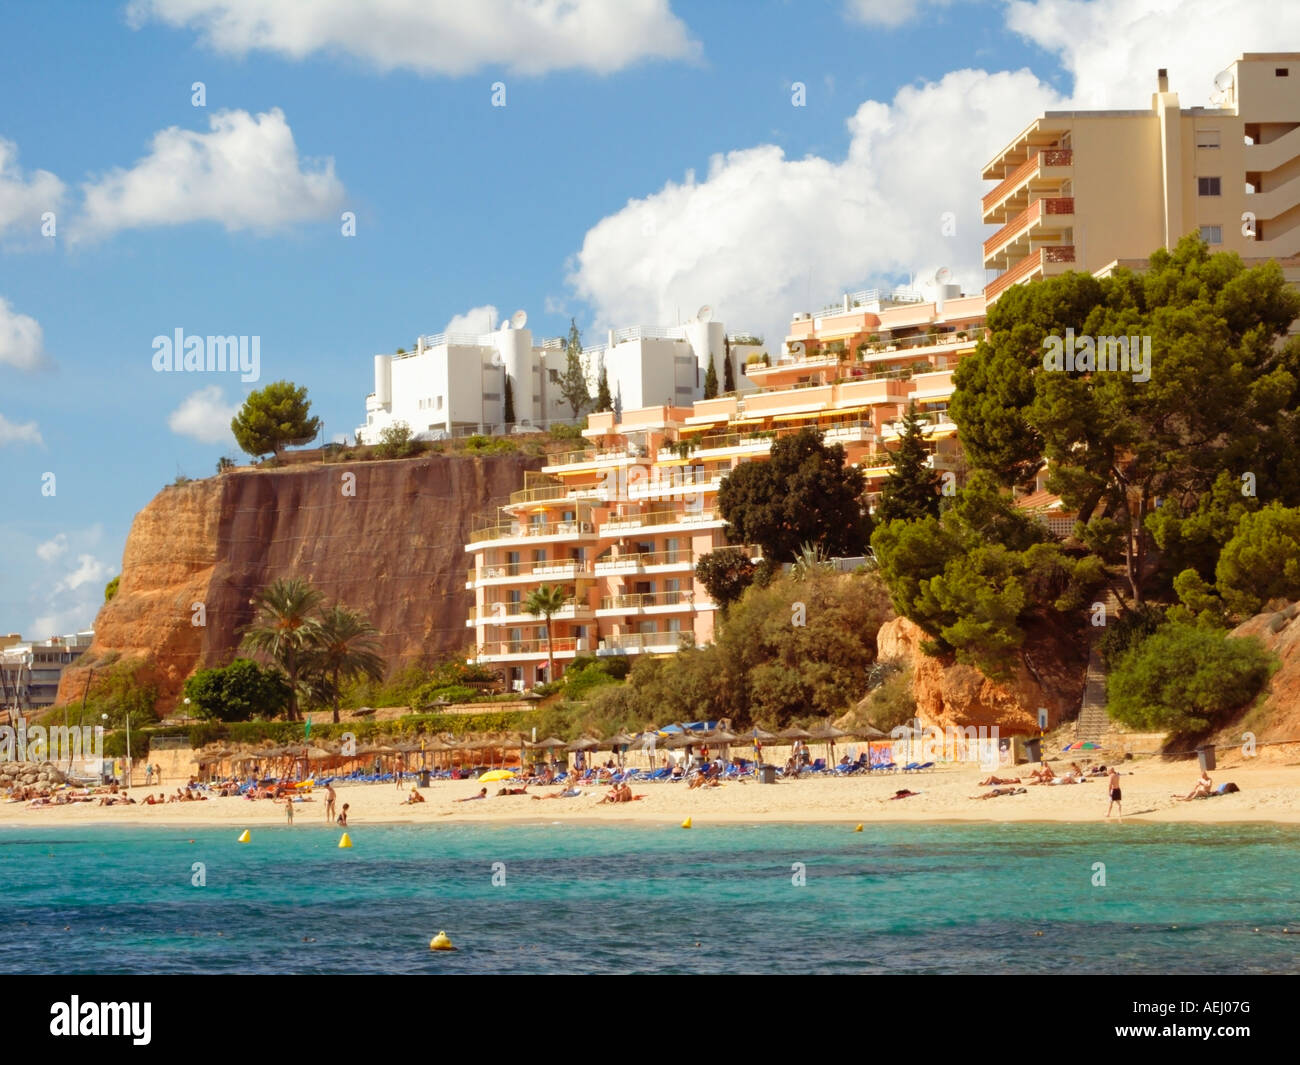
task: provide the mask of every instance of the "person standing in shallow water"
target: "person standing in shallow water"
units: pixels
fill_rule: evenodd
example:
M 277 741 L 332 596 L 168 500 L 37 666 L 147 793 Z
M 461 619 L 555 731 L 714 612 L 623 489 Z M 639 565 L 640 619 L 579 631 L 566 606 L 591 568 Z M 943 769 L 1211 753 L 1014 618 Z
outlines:
M 286 807 L 287 825 L 293 826 L 294 818 L 293 799 L 291 795 L 286 795 L 285 800 Z

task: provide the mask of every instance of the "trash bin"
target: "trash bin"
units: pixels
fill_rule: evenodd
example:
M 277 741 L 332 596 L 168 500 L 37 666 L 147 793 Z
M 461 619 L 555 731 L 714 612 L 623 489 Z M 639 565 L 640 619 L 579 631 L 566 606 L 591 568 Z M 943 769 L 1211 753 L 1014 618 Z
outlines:
M 1041 744 L 1042 742 L 1040 737 L 1027 738 L 1024 742 L 1024 753 L 1028 762 L 1032 763 L 1041 761 Z
M 426 788 L 430 786 L 430 770 L 426 769 L 421 769 L 419 772 L 419 786 L 422 788 Z
M 1196 752 L 1198 756 L 1199 766 L 1201 770 L 1206 772 L 1216 769 L 1215 747 L 1198 747 Z
M 776 781 L 776 767 L 772 765 L 762 765 L 758 767 L 758 782 L 761 784 L 774 784 Z

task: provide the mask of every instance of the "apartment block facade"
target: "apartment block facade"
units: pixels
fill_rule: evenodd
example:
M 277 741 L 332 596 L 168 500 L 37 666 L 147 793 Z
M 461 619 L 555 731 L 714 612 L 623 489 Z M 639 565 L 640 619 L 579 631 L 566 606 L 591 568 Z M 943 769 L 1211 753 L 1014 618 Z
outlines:
M 0 710 L 11 714 L 43 709 L 55 704 L 62 673 L 88 649 L 93 639 L 93 631 L 87 630 L 68 635 L 51 637 L 43 641 L 24 641 L 17 633 L 0 638 Z
M 893 465 L 888 450 L 899 434 L 899 418 L 913 400 L 926 415 L 935 469 L 957 469 L 956 428 L 946 414 L 957 360 L 973 351 L 983 327 L 983 299 L 945 290 L 931 302 L 914 293 L 855 293 L 817 314 L 799 313 L 776 360 L 749 353 L 736 392 L 687 404 L 659 404 L 589 416 L 586 448 L 556 456 L 504 505 L 482 517 L 465 548 L 472 560 L 466 586 L 475 596 L 467 626 L 474 634 L 475 660 L 499 667 L 512 687 L 527 687 L 546 679 L 548 651 L 553 652 L 558 674 L 578 654 L 660 654 L 712 639 L 717 607 L 693 574 L 698 558 L 728 543 L 716 497 L 723 478 L 742 462 L 766 460 L 774 440 L 812 426 L 846 449 L 848 461 L 864 470 L 874 495 Z M 543 619 L 525 611 L 528 593 L 543 583 L 564 588 L 566 604 L 553 618 L 550 643 Z
M 374 356 L 374 391 L 366 399 L 366 424 L 356 428 L 357 443 L 377 443 L 384 429 L 399 422 L 426 439 L 477 432 L 496 433 L 547 428 L 551 423 L 572 421 L 573 413 L 560 388 L 567 360 L 564 340 L 555 337 L 535 342 L 522 311 L 490 333 L 479 335 L 447 333 L 418 337 L 415 351 Z M 721 383 L 729 339 L 722 323 L 696 318 L 692 323 L 664 328 L 636 326 L 607 332 L 607 341 L 583 348 L 589 390 L 594 396 L 603 366 L 615 406 L 622 410 L 654 403 L 687 404 L 702 397 L 710 359 Z M 756 338 L 739 336 L 732 345 L 732 361 L 743 360 L 759 343 Z M 513 417 L 507 425 L 506 380 L 510 382 Z
M 983 222 L 999 226 L 983 245 L 984 267 L 995 274 L 984 289 L 989 304 L 1011 285 L 1072 270 L 1098 271 L 1117 260 L 1146 258 L 1156 247 L 1170 248 L 1187 233 L 1197 233 L 1215 250 L 1232 250 L 1250 259 L 1285 258 L 1300 254 L 1300 52 L 1243 54 L 1214 80 L 1214 107 L 1182 108 L 1162 69 L 1148 110 L 1046 112 L 1034 120 L 985 166 L 982 177 L 997 184 L 982 199 Z

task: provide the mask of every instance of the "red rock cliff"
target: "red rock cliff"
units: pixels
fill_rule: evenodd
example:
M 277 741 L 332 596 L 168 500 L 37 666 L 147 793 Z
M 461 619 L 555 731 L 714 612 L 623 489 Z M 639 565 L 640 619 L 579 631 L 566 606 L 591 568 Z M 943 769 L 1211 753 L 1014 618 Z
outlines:
M 471 562 L 464 552 L 473 517 L 523 485 L 525 470 L 541 468 L 542 459 L 515 455 L 478 456 L 433 456 L 406 460 L 303 466 L 274 470 L 244 470 L 165 489 L 137 515 L 125 546 L 119 591 L 96 617 L 94 642 L 82 661 L 92 665 L 114 652 L 123 660 L 144 660 L 143 679 L 159 686 L 161 712 L 174 707 L 186 677 L 197 668 L 227 661 L 239 643 L 238 631 L 252 619 L 251 597 L 278 577 L 304 576 L 325 594 L 365 613 L 383 635 L 382 649 L 391 669 L 467 648 L 473 638 L 465 623 L 472 596 L 463 586 Z M 66 670 L 60 686 L 59 703 L 79 699 L 86 683 L 86 666 Z M 192 624 L 198 603 L 203 604 L 206 625 Z

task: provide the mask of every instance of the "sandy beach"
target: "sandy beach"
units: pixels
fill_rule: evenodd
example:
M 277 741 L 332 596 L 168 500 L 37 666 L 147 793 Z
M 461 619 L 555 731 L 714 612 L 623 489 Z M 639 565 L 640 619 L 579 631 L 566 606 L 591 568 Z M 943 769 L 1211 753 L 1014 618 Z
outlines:
M 585 789 L 579 797 L 533 800 L 562 789 L 529 787 L 530 795 L 496 796 L 500 783 L 488 784 L 488 799 L 468 802 L 453 801 L 477 793 L 481 785 L 472 780 L 436 781 L 423 791 L 423 804 L 401 805 L 410 787 L 399 790 L 392 784 L 339 784 L 338 806 L 348 802 L 351 829 L 379 823 L 513 823 L 566 821 L 677 824 L 689 816 L 695 826 L 767 822 L 1013 822 L 1026 821 L 1091 822 L 1104 820 L 1108 803 L 1105 777 L 1075 785 L 1026 787 L 1025 793 L 977 801 L 971 797 L 991 790 L 976 785 L 988 772 L 969 764 L 918 774 L 860 775 L 840 779 L 812 777 L 764 785 L 749 781 L 691 790 L 682 784 L 641 784 L 632 788 L 642 799 L 626 804 L 600 804 L 607 788 Z M 1216 785 L 1232 780 L 1240 792 L 1187 803 L 1174 799 L 1172 793 L 1187 794 L 1199 776 L 1195 762 L 1142 759 L 1121 763 L 1124 820 L 1215 823 L 1248 822 L 1300 823 L 1300 767 L 1266 751 L 1259 758 L 1225 758 L 1211 775 Z M 254 827 L 286 824 L 284 804 L 230 797 L 200 802 L 104 807 L 88 803 L 32 808 L 25 803 L 0 802 L 0 826 L 119 824 Z M 324 790 L 317 789 L 308 801 L 295 804 L 295 826 L 318 826 L 325 822 Z M 1030 765 L 998 771 L 1002 778 L 1020 776 L 1027 785 Z M 901 788 L 919 793 L 903 799 L 890 798 Z M 145 788 L 135 788 L 132 797 L 144 798 Z M 1058 773 L 1066 766 L 1054 761 Z

